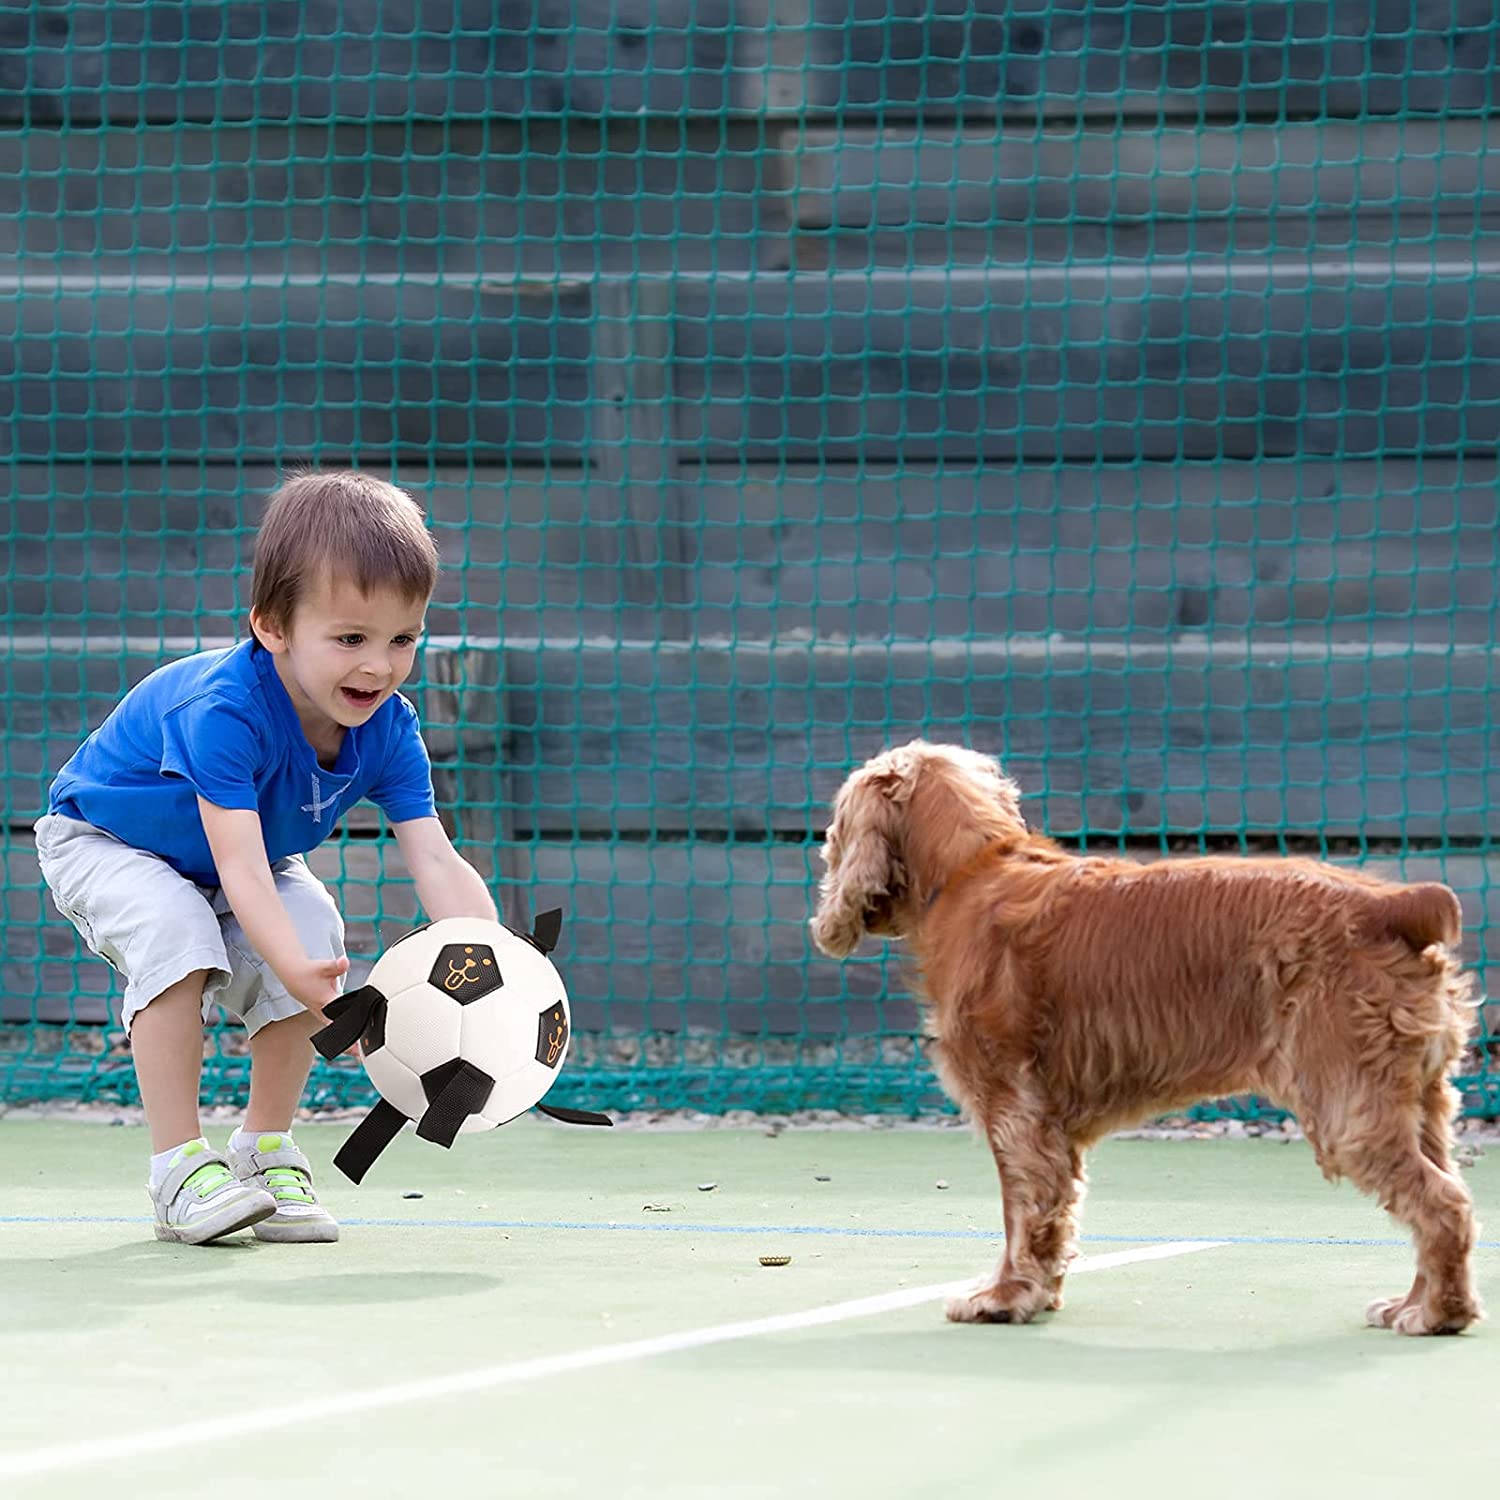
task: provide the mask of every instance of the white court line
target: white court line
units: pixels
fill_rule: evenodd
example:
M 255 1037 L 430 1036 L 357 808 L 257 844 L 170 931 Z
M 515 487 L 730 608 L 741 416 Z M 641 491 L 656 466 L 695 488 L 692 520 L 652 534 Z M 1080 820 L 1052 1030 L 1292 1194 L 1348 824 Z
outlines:
M 0 1480 L 15 1480 L 148 1455 L 174 1454 L 183 1448 L 219 1441 L 240 1442 L 253 1433 L 538 1380 L 757 1336 L 798 1331 L 911 1307 L 970 1289 L 976 1282 L 968 1280 L 910 1288 L 797 1312 L 713 1326 L 569 1353 L 480 1368 L 463 1373 L 408 1382 L 119 1436 L 36 1449 L 0 1458 Z M 1220 1247 L 1222 1241 L 1181 1241 L 1079 1259 L 1070 1269 L 1070 1276 Z

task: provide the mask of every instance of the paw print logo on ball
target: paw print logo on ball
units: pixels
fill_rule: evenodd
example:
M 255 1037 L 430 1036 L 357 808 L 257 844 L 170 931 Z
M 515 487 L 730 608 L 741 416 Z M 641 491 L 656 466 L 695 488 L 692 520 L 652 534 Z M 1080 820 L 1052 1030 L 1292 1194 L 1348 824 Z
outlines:
M 479 944 L 449 944 L 440 949 L 428 980 L 431 985 L 465 1006 L 503 986 L 503 979 L 493 951 L 489 947 Z

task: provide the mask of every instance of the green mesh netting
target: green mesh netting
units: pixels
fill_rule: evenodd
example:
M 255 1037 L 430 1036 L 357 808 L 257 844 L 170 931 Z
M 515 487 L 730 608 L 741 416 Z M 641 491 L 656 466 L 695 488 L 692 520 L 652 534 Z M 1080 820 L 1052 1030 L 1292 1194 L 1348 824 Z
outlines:
M 241 632 L 259 501 L 290 465 L 355 463 L 395 478 L 428 505 L 448 565 L 412 694 L 426 722 L 445 820 L 517 926 L 552 904 L 569 914 L 559 959 L 575 1000 L 576 1053 L 556 1097 L 610 1107 L 940 1109 L 905 983 L 887 957 L 822 960 L 805 935 L 828 799 L 851 765 L 916 733 L 997 751 L 1028 792 L 1033 819 L 1072 846 L 1143 852 L 1291 848 L 1455 886 L 1469 918 L 1468 955 L 1486 981 L 1491 928 L 1500 288 L 1496 259 L 1495 24 L 1488 0 L 1134 0 L 573 0 L 194 5 L 101 0 L 0 10 L 0 514 L 2 518 L 0 1099 L 132 1098 L 112 976 L 43 902 L 29 834 L 53 772 L 131 683 L 165 659 Z M 355 973 L 417 916 L 410 887 L 377 818 L 353 819 L 314 860 L 347 911 Z M 205 1097 L 239 1098 L 247 1065 L 236 1031 L 211 1032 Z M 1484 1014 L 1463 1087 L 1471 1114 L 1497 1110 Z M 314 1075 L 312 1102 L 363 1101 L 363 1076 L 346 1064 Z

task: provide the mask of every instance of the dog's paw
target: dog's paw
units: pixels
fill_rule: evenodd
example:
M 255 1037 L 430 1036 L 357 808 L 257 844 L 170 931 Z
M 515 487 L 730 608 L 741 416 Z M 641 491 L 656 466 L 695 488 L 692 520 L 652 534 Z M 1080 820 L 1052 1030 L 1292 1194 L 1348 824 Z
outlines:
M 1375 1328 L 1392 1328 L 1397 1316 L 1407 1305 L 1409 1298 L 1403 1297 L 1377 1299 L 1369 1303 L 1365 1311 L 1365 1318 L 1368 1325 Z
M 1479 1320 L 1483 1315 L 1479 1304 L 1471 1298 L 1460 1296 L 1448 1300 L 1435 1307 L 1425 1302 L 1415 1302 L 1402 1308 L 1396 1315 L 1391 1325 L 1397 1333 L 1412 1336 L 1457 1334 Z
M 1025 1324 L 1048 1304 L 1049 1293 L 1030 1282 L 1002 1281 L 947 1299 L 944 1310 L 947 1320 L 960 1323 L 998 1323 Z
M 1413 1336 L 1456 1334 L 1484 1317 L 1477 1300 L 1460 1291 L 1447 1298 L 1436 1300 L 1409 1294 L 1404 1297 L 1379 1299 L 1370 1303 L 1365 1314 L 1367 1323 L 1372 1327 L 1392 1329 L 1399 1334 Z

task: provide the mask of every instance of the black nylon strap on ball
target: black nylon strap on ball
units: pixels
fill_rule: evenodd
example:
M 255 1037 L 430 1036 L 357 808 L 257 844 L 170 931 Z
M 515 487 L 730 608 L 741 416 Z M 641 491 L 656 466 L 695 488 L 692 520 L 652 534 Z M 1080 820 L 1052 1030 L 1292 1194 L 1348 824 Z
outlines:
M 559 907 L 538 915 L 533 923 L 533 931 L 529 934 L 521 934 L 524 938 L 545 955 L 553 951 L 559 939 L 562 925 L 562 912 Z
M 349 1050 L 365 1031 L 376 1008 L 385 1003 L 385 997 L 374 987 L 367 985 L 336 997 L 323 1010 L 330 1023 L 314 1034 L 311 1039 L 316 1050 L 326 1059 L 335 1059 Z
M 613 1120 L 607 1116 L 599 1113 L 549 1106 L 539 1102 L 535 1107 L 538 1111 L 565 1123 L 583 1125 L 613 1127 Z
M 462 1061 L 455 1069 L 452 1076 L 428 1105 L 417 1126 L 418 1137 L 447 1147 L 451 1146 L 465 1120 L 483 1109 L 494 1087 L 493 1079 L 471 1064 Z
M 407 1117 L 387 1101 L 381 1099 L 359 1124 L 334 1157 L 334 1165 L 355 1183 L 360 1183 L 371 1165 L 407 1123 Z

